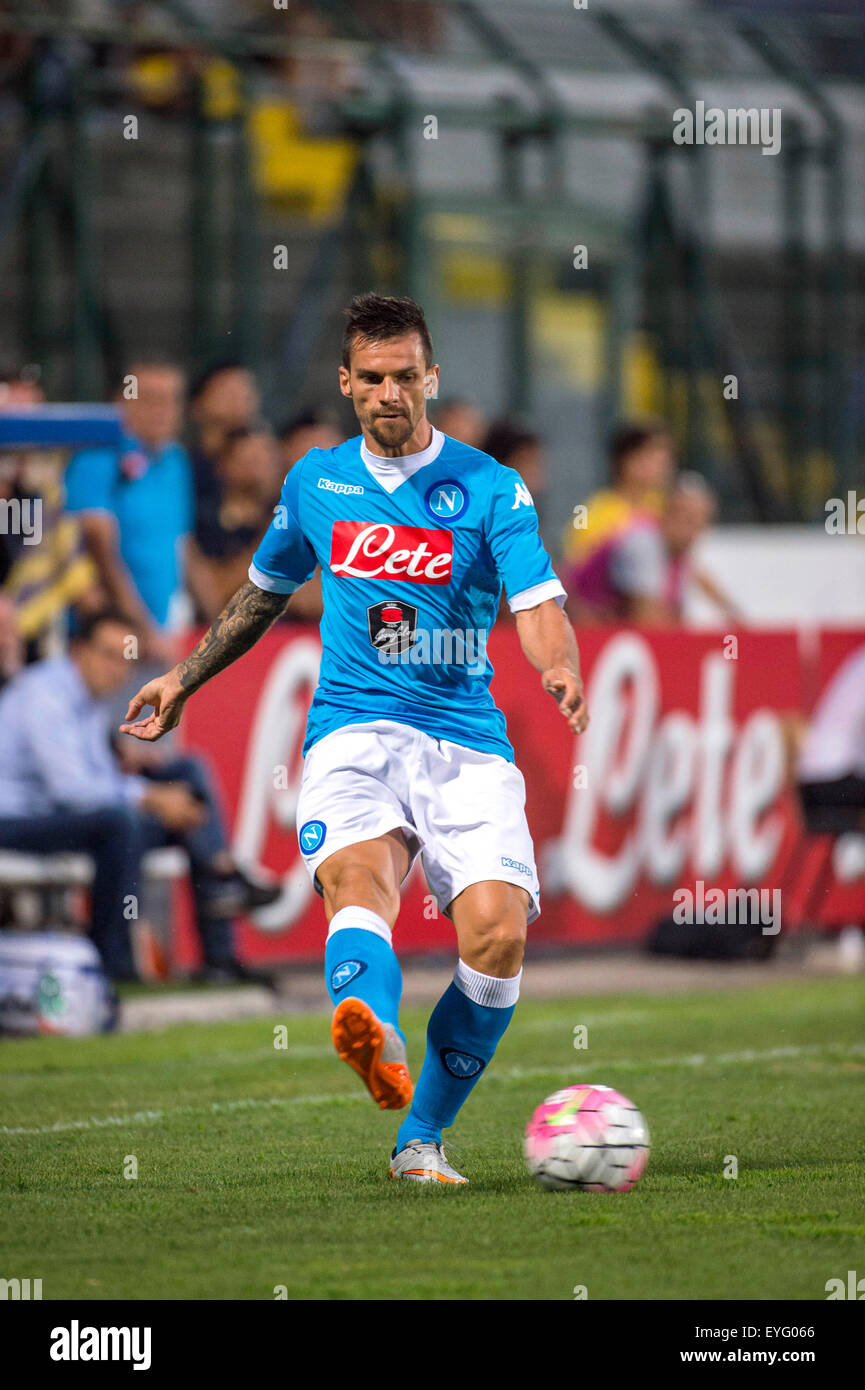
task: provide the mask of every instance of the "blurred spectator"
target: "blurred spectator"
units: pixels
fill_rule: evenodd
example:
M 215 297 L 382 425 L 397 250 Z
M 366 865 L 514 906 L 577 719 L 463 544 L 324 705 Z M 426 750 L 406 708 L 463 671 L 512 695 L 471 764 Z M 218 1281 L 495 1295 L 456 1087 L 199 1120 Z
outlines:
M 328 411 L 310 410 L 301 413 L 286 423 L 279 432 L 279 439 L 282 464 L 286 473 L 312 448 L 329 449 L 343 442 L 345 434 L 337 425 L 333 416 Z M 318 623 L 322 617 L 323 605 L 320 573 L 318 568 L 314 575 L 292 595 L 286 612 L 282 621 Z
M 343 443 L 345 436 L 329 413 L 316 410 L 309 410 L 296 415 L 282 426 L 277 435 L 284 476 L 311 448 L 329 449 Z
M 188 588 L 196 603 L 199 615 L 209 622 L 217 615 L 240 586 L 246 581 L 251 558 L 272 517 L 279 498 L 283 474 L 275 439 L 267 429 L 258 426 L 234 428 L 227 435 L 216 468 L 220 494 L 202 499 L 193 536 L 188 545 L 186 571 Z
M 640 517 L 658 520 L 663 510 L 666 495 L 675 471 L 675 453 L 671 433 L 661 421 L 630 421 L 618 427 L 611 436 L 608 448 L 610 486 L 595 493 L 574 515 L 562 538 L 562 557 L 567 564 L 584 560 L 594 547 L 607 543 L 616 532 L 623 530 Z
M 0 454 L 0 505 L 10 517 L 13 505 L 19 509 L 19 517 L 27 516 L 29 529 L 7 525 L 0 528 L 0 582 L 3 591 L 0 606 L 0 686 L 26 662 L 47 654 L 51 644 L 65 639 L 65 616 L 69 607 L 97 594 L 96 569 L 86 552 L 80 518 L 64 514 L 63 459 L 62 451 L 17 449 Z M 44 400 L 37 367 L 0 376 L 0 411 L 36 405 Z
M 252 427 L 259 419 L 261 396 L 254 375 L 237 361 L 227 359 L 210 365 L 193 383 L 189 392 L 189 408 L 193 431 L 191 450 L 197 507 L 213 504 L 220 491 L 216 475 L 216 463 L 222 451 L 226 436 L 232 430 Z
M 516 421 L 502 419 L 491 424 L 478 447 L 504 465 L 515 469 L 528 489 L 541 519 L 546 480 L 546 468 L 542 444 L 540 437 Z M 503 591 L 501 596 L 497 620 L 501 624 L 508 625 L 515 621 Z
M 358 13 L 386 31 L 394 40 L 417 44 L 425 53 L 435 49 L 441 39 L 446 20 L 435 0 L 354 0 Z
M 182 593 L 182 552 L 186 537 L 192 531 L 194 512 L 192 475 L 188 453 L 178 439 L 182 424 L 184 376 L 180 368 L 171 362 L 148 358 L 130 363 L 117 398 L 123 415 L 124 439 L 118 448 L 83 449 L 71 458 L 65 477 L 67 510 L 82 515 L 85 541 L 109 600 L 136 620 L 143 634 L 144 655 L 163 668 L 174 661 L 174 644 L 169 632 L 177 626 L 179 601 Z
M 249 426 L 260 417 L 261 397 L 254 375 L 238 361 L 226 359 L 211 365 L 193 382 L 189 392 L 190 415 L 196 431 L 196 450 L 209 459 L 215 459 L 221 450 L 225 435 L 231 429 Z
M 266 68 L 272 75 L 271 87 L 279 93 L 289 92 L 294 108 L 302 117 L 305 126 L 318 130 L 327 128 L 339 131 L 340 125 L 335 109 L 339 98 L 352 89 L 362 89 L 365 71 L 358 58 L 346 46 L 326 42 L 336 37 L 339 26 L 319 11 L 320 7 L 297 0 L 282 0 L 278 17 L 280 38 L 288 43 L 288 48 L 278 47 L 266 58 Z M 272 32 L 273 4 L 263 0 L 260 6 L 263 12 L 260 21 L 255 27 L 261 32 Z
M 696 583 L 732 621 L 741 621 L 741 616 L 715 583 L 692 565 L 691 548 L 715 515 L 715 500 L 712 491 L 698 473 L 682 473 L 677 479 L 660 520 L 635 511 L 628 523 L 612 532 L 581 561 L 570 567 L 565 580 L 572 598 L 571 613 L 576 622 L 612 623 L 623 622 L 656 626 L 669 626 L 681 624 L 687 584 Z
M 480 408 L 468 399 L 452 397 L 436 403 L 433 422 L 438 429 L 449 437 L 475 448 L 482 449 L 487 433 L 487 422 Z
M 517 471 L 531 494 L 537 510 L 540 514 L 546 489 L 547 470 L 542 440 L 538 435 L 516 421 L 504 419 L 492 423 L 480 448 L 500 463 Z
M 0 847 L 39 854 L 64 850 L 88 853 L 96 867 L 92 893 L 92 936 L 110 976 L 120 979 L 135 977 L 128 921 L 123 911 L 130 894 L 140 894 L 140 861 L 144 851 L 169 844 L 181 844 L 189 856 L 196 915 L 208 972 L 212 978 L 239 977 L 244 973 L 234 954 L 231 917 L 250 907 L 274 901 L 279 890 L 252 880 L 239 870 L 228 849 L 217 799 L 203 764 L 192 756 L 145 764 L 137 775 L 123 771 L 109 740 L 107 697 L 127 681 L 130 622 L 123 612 L 105 609 L 84 619 L 67 655 L 38 662 L 12 680 L 0 696 Z
M 36 364 L 31 364 L 20 369 L 9 369 L 0 373 L 0 409 L 22 405 L 34 405 L 44 402 L 45 394 L 40 382 L 41 370 Z

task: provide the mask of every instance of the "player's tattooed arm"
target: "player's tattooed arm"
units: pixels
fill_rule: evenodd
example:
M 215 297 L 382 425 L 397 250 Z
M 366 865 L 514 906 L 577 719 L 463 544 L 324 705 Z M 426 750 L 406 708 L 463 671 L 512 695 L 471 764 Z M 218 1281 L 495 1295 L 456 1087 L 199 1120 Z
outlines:
M 174 669 L 182 689 L 190 694 L 249 650 L 285 610 L 290 596 L 263 590 L 249 580 L 236 593 L 189 656 Z
M 250 581 L 240 588 L 191 653 L 172 670 L 144 685 L 130 702 L 125 722 L 119 730 L 143 741 L 155 741 L 179 723 L 186 700 L 208 680 L 223 670 L 250 649 L 285 610 L 289 595 L 266 592 Z M 132 723 L 146 706 L 151 706 L 154 712 L 138 723 Z

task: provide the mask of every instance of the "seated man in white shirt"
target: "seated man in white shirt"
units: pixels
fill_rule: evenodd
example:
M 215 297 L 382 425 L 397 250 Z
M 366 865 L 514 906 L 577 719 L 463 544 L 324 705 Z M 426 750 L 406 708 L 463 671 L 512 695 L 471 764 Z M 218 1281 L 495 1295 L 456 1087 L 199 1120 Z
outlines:
M 232 916 L 275 900 L 279 889 L 254 882 L 239 871 L 228 849 L 216 795 L 201 759 L 189 755 L 152 763 L 138 776 L 122 771 L 109 738 L 109 698 L 128 680 L 132 625 L 120 611 L 105 609 L 82 620 L 68 654 L 39 662 L 25 669 L 0 692 L 0 847 L 34 853 L 84 852 L 93 858 L 92 935 L 108 975 L 117 980 L 136 978 L 127 915 L 129 895 L 140 896 L 140 863 L 144 851 L 168 844 L 181 844 L 189 856 L 197 919 L 205 960 L 205 979 L 242 978 L 246 973 L 234 956 Z

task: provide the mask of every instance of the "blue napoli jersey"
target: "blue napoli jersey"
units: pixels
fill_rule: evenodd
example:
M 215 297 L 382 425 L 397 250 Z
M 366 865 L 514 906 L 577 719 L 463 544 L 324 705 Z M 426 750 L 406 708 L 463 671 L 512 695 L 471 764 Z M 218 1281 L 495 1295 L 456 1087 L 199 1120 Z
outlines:
M 288 472 L 274 517 L 253 558 L 248 577 L 261 589 L 290 594 L 321 566 L 324 614 L 321 626 L 323 653 L 319 681 L 309 713 L 304 753 L 321 737 L 345 725 L 387 719 L 410 725 L 429 735 L 514 760 L 503 717 L 489 691 L 493 669 L 486 655 L 486 639 L 498 613 L 502 584 L 514 612 L 553 597 L 563 603 L 565 594 L 539 537 L 537 516 L 530 494 L 517 473 L 489 456 L 435 431 L 425 453 L 391 460 L 368 454 L 361 435 L 328 450 L 312 449 Z

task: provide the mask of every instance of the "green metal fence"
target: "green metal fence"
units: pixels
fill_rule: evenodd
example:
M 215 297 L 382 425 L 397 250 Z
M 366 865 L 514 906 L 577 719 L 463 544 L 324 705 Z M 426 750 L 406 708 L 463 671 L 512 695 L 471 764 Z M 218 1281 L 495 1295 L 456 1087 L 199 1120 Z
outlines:
M 213 117 L 200 79 L 191 77 L 171 126 L 185 144 L 183 212 L 172 230 L 185 255 L 182 353 L 191 367 L 229 353 L 263 372 L 282 410 L 325 387 L 322 363 L 333 335 L 338 297 L 348 283 L 411 293 L 428 304 L 441 354 L 459 356 L 459 334 L 470 311 L 452 303 L 456 245 L 500 285 L 474 317 L 481 349 L 496 353 L 497 368 L 486 392 L 489 409 L 538 417 L 546 410 L 567 412 L 569 364 L 561 361 L 559 394 L 546 391 L 543 343 L 538 340 L 539 306 L 597 317 L 599 333 L 584 350 L 596 360 L 579 426 L 598 467 L 604 430 L 635 399 L 627 384 L 635 355 L 652 364 L 656 406 L 673 420 L 685 461 L 716 481 L 730 515 L 770 520 L 812 516 L 820 486 L 856 486 L 861 446 L 849 397 L 858 362 L 856 334 L 862 306 L 860 251 L 853 258 L 847 242 L 847 132 L 809 58 L 809 41 L 824 31 L 862 45 L 861 31 L 837 18 L 759 22 L 750 11 L 713 15 L 590 5 L 577 21 L 626 80 L 650 78 L 659 96 L 635 114 L 576 111 L 563 97 L 555 75 L 581 58 L 513 25 L 515 4 L 441 0 L 442 53 L 424 53 L 409 35 L 399 43 L 376 20 L 376 9 L 342 0 L 317 0 L 314 7 L 365 72 L 363 88 L 326 101 L 332 125 L 356 143 L 359 160 L 342 210 L 328 225 L 298 230 L 296 275 L 280 329 L 274 329 L 273 235 L 281 223 L 255 191 L 247 109 L 262 85 L 263 62 L 305 53 L 304 43 L 240 28 L 215 32 L 180 0 L 164 5 L 183 44 L 233 64 L 240 104 L 229 117 Z M 0 20 L 0 35 L 27 35 L 33 49 L 13 88 L 21 109 L 20 137 L 0 189 L 0 253 L 8 269 L 20 255 L 19 346 L 27 359 L 53 363 L 56 380 L 78 397 L 105 392 L 128 350 L 131 328 L 112 294 L 102 210 L 99 134 L 109 112 L 119 113 L 116 71 L 99 57 L 120 41 L 128 53 L 160 48 L 159 32 L 86 29 L 18 4 Z M 729 313 L 730 261 L 717 235 L 707 146 L 676 147 L 671 140 L 670 109 L 694 106 L 702 73 L 691 49 L 701 33 L 709 48 L 719 35 L 731 46 L 726 62 L 777 81 L 796 95 L 808 119 L 787 115 L 777 178 L 777 263 L 773 288 L 780 331 L 760 363 Z M 483 133 L 492 168 L 483 190 L 430 187 L 420 175 L 417 136 L 431 108 L 411 79 L 411 61 L 453 58 L 471 50 L 474 70 L 506 74 L 505 95 L 478 102 L 467 70 L 465 96 L 434 99 L 439 131 Z M 612 216 L 588 189 L 570 192 L 565 167 L 575 142 L 626 143 L 636 159 L 638 198 L 629 216 Z M 821 242 L 815 249 L 805 233 L 815 169 Z M 574 242 L 589 245 L 591 275 L 567 275 Z M 738 382 L 734 399 L 722 394 L 719 383 L 732 374 Z M 49 81 L 60 54 L 66 81 Z M 593 481 L 576 466 L 575 486 Z

